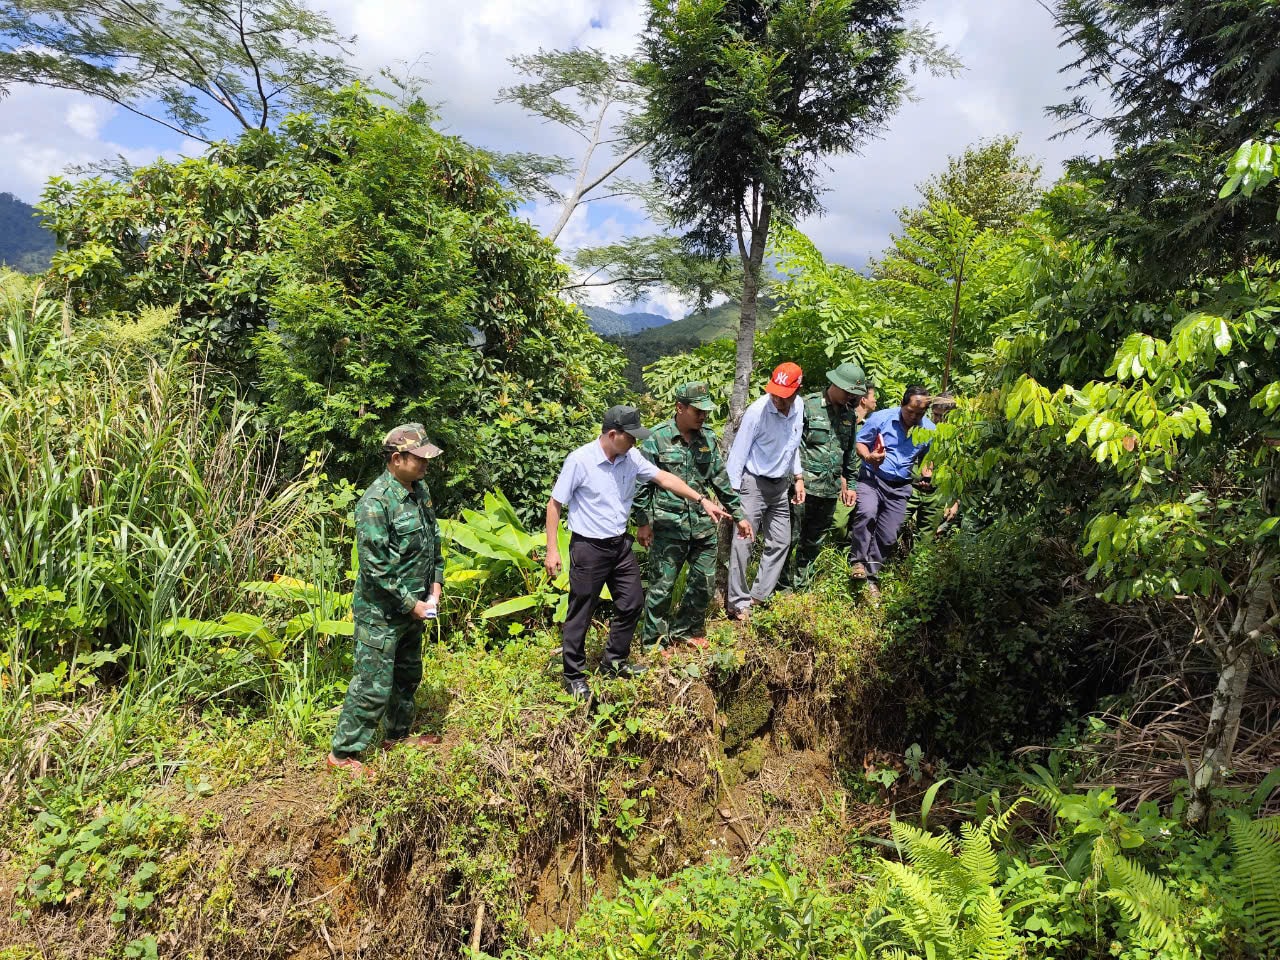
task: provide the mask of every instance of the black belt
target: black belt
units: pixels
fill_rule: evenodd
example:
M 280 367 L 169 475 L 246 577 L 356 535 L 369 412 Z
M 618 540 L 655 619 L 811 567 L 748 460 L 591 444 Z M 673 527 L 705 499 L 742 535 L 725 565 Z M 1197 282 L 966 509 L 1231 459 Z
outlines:
M 583 541 L 602 546 L 617 546 L 626 539 L 627 534 L 625 533 L 606 538 L 594 538 L 571 532 L 571 542 L 576 541 Z
M 900 488 L 912 484 L 914 481 L 910 478 L 902 479 L 890 477 L 864 464 L 867 476 L 875 479 L 893 488 Z

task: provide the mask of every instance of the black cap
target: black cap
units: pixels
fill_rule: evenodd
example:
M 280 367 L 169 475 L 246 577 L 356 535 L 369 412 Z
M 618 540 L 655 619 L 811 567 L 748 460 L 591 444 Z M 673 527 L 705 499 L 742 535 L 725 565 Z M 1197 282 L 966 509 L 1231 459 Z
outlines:
M 608 409 L 603 417 L 602 431 L 619 430 L 625 432 L 637 440 L 644 440 L 650 436 L 650 431 L 642 426 L 638 411 L 635 407 L 624 405 L 616 405 Z

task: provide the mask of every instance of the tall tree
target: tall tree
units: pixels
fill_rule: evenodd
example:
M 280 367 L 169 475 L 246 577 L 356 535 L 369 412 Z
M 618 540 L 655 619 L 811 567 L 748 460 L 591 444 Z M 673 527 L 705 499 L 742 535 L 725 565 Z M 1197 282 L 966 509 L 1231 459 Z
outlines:
M 636 192 L 635 182 L 618 182 L 617 176 L 625 165 L 642 153 L 647 143 L 629 133 L 627 122 L 642 102 L 642 91 L 636 81 L 633 58 L 610 56 L 590 47 L 563 51 L 544 51 L 510 58 L 511 65 L 529 81 L 501 89 L 498 101 L 516 103 L 528 112 L 567 129 L 582 141 L 582 152 L 576 163 L 565 156 L 540 157 L 526 154 L 512 155 L 507 160 L 523 161 L 526 170 L 537 171 L 541 176 L 541 192 L 562 204 L 557 220 L 546 235 L 554 243 L 580 204 Z M 550 179 L 571 177 L 574 182 L 564 190 L 556 187 Z
M 890 300 L 905 308 L 912 321 L 902 331 L 908 340 L 932 329 L 940 317 L 949 317 L 940 389 L 949 390 L 957 345 L 962 352 L 987 343 L 1012 285 L 998 282 L 1002 272 L 1007 273 L 1015 250 L 1006 240 L 1035 207 L 1042 194 L 1039 162 L 1018 153 L 1016 135 L 983 140 L 948 159 L 946 169 L 917 185 L 922 201 L 899 211 L 900 228 L 884 258 L 872 264 L 872 271 Z M 933 344 L 922 343 L 923 367 L 936 374 L 935 358 L 940 354 Z
M 1109 205 L 1093 207 L 1094 217 L 1080 224 L 1098 238 L 1115 238 L 1121 252 L 1146 261 L 1145 280 L 1155 288 L 1176 286 L 1201 271 L 1234 269 L 1259 256 L 1280 256 L 1280 236 L 1274 229 L 1274 208 L 1261 198 L 1239 194 L 1224 203 L 1215 200 L 1225 161 L 1244 140 L 1267 133 L 1280 118 L 1280 59 L 1275 55 L 1280 29 L 1280 6 L 1272 0 L 1147 0 L 1110 4 L 1095 0 L 1059 0 L 1055 16 L 1076 59 L 1063 71 L 1077 75 L 1074 98 L 1053 110 L 1058 117 L 1110 140 L 1117 147 L 1114 156 L 1076 166 L 1078 179 L 1100 179 Z
M 0 0 L 0 96 L 12 85 L 24 83 L 69 90 L 104 99 L 188 137 L 208 143 L 214 113 L 246 129 L 267 129 L 271 122 L 294 110 L 315 106 L 314 92 L 336 90 L 357 77 L 344 58 L 352 38 L 341 37 L 328 17 L 311 10 L 300 0 Z
M 632 236 L 606 246 L 581 248 L 567 253 L 575 274 L 563 289 L 576 298 L 603 287 L 612 291 L 617 301 L 630 302 L 646 296 L 654 287 L 664 287 L 704 303 L 715 293 L 737 294 L 737 271 L 729 269 L 722 258 L 700 255 L 671 232 L 672 221 L 661 187 L 645 173 L 640 179 L 624 176 L 628 164 L 643 157 L 648 144 L 633 122 L 644 100 L 635 58 L 610 56 L 590 47 L 565 51 L 546 51 L 514 57 L 509 61 L 528 81 L 502 89 L 497 101 L 515 103 L 546 122 L 563 127 L 582 142 L 578 158 L 527 153 L 504 154 L 495 158 L 498 173 L 517 190 L 542 196 L 560 205 L 558 217 L 546 235 L 554 243 L 579 207 L 601 201 L 624 198 L 645 208 L 658 233 Z
M 653 167 L 669 191 L 672 215 L 696 247 L 716 256 L 735 249 L 742 265 L 742 296 L 728 434 L 745 408 L 752 365 L 761 272 L 771 226 L 820 211 L 820 167 L 823 157 L 855 150 L 884 125 L 907 92 L 906 61 L 916 54 L 935 68 L 952 68 L 955 63 L 934 45 L 930 34 L 907 26 L 902 16 L 913 0 L 651 0 L 642 45 L 645 59 L 638 72 L 646 87 L 646 108 L 637 129 L 649 142 Z
M 929 209 L 947 203 L 960 214 L 972 220 L 977 230 L 991 229 L 1007 234 L 1036 206 L 1042 194 L 1040 163 L 1033 158 L 1018 152 L 1019 136 L 1013 135 L 990 138 L 969 146 L 959 155 L 948 158 L 946 169 L 916 185 L 922 201 L 914 207 L 904 208 L 897 213 L 903 229 L 919 224 Z

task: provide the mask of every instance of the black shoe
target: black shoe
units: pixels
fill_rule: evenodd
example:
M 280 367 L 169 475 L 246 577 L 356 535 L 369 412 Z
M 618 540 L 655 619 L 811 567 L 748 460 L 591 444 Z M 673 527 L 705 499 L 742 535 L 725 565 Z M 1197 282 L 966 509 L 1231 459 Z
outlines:
M 566 680 L 565 685 L 566 690 L 574 699 L 585 702 L 591 699 L 591 692 L 587 683 L 584 679 Z
M 602 665 L 602 674 L 615 679 L 633 679 L 643 675 L 648 672 L 648 667 L 624 661 L 616 664 Z

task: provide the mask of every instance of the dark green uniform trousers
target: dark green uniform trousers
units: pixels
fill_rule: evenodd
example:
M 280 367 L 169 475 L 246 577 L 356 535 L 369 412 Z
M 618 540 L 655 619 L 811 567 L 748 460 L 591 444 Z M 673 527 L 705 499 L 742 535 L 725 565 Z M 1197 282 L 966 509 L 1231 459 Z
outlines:
M 813 565 L 823 546 L 826 536 L 832 525 L 839 499 L 808 495 L 800 506 L 792 505 L 793 515 L 792 536 L 794 571 L 789 564 L 782 579 L 782 587 L 806 589 L 811 583 L 813 575 Z
M 641 638 L 644 645 L 669 644 L 704 634 L 707 611 L 714 588 L 717 537 L 713 536 L 693 539 L 668 537 L 655 532 L 648 559 L 648 580 Z M 671 617 L 672 595 L 679 571 L 688 564 L 684 590 L 675 617 Z
M 415 714 L 414 697 L 423 673 L 421 654 L 423 624 L 417 621 L 382 624 L 369 624 L 356 621 L 355 628 L 354 670 L 332 741 L 332 753 L 339 758 L 352 756 L 366 749 L 375 736 L 379 723 L 385 721 L 385 738 L 392 740 L 407 737 Z

